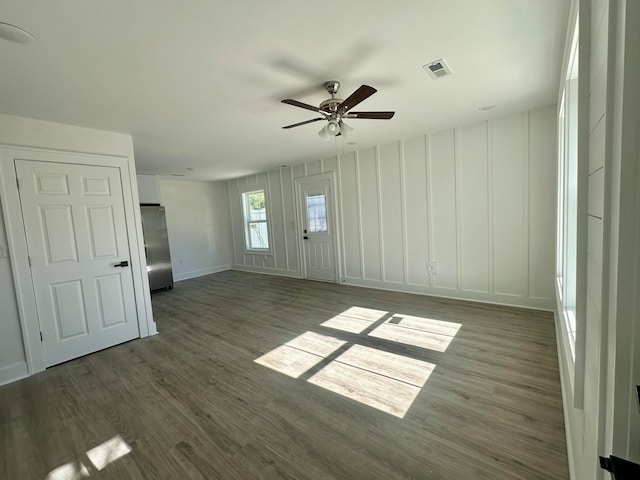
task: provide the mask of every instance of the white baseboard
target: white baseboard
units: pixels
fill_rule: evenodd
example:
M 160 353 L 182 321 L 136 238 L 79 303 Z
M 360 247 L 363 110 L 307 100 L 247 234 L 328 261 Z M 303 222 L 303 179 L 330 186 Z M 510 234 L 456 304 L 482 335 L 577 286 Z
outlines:
M 249 267 L 241 265 L 231 265 L 230 269 L 235 270 L 261 274 L 280 276 L 296 278 L 301 278 L 301 275 L 299 271 L 279 270 L 267 268 Z
M 26 362 L 19 362 L 17 363 L 0 368 L 0 386 L 16 381 L 29 376 L 28 369 Z
M 448 289 L 429 287 L 425 285 L 416 285 L 393 282 L 385 282 L 370 280 L 364 280 L 351 277 L 345 277 L 340 284 L 368 288 L 438 297 L 464 300 L 496 305 L 523 308 L 553 312 L 555 307 L 555 300 L 526 297 L 521 297 L 473 291 L 460 291 L 453 289 Z M 243 271 L 253 273 L 299 278 L 303 278 L 300 272 L 296 271 L 278 270 L 266 268 L 250 267 L 242 265 L 231 265 L 231 270 Z
M 392 283 L 377 281 L 356 279 L 348 276 L 342 283 L 346 285 L 391 291 L 417 294 L 442 298 L 448 298 L 460 300 L 464 300 L 497 305 L 523 308 L 553 312 L 555 304 L 554 300 L 525 297 L 521 297 L 473 291 L 460 291 L 452 289 L 442 289 L 418 285 L 407 285 L 399 283 Z
M 211 274 L 216 273 L 223 271 L 229 270 L 232 266 L 228 264 L 224 264 L 226 265 L 221 265 L 204 269 L 194 270 L 174 275 L 174 281 L 176 282 L 189 279 Z

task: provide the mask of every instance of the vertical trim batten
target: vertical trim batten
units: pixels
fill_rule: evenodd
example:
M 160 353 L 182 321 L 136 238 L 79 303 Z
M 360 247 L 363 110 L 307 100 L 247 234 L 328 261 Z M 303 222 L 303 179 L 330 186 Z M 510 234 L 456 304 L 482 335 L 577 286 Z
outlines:
M 454 189 L 454 206 L 456 230 L 455 236 L 456 246 L 456 286 L 458 290 L 462 290 L 462 228 L 460 200 L 460 167 L 459 162 L 460 148 L 460 133 L 458 128 L 453 129 L 454 140 L 453 144 Z
M 488 284 L 488 293 L 494 293 L 494 271 L 495 267 L 494 262 L 494 212 L 493 179 L 493 159 L 494 155 L 493 142 L 493 122 L 487 121 L 487 180 L 488 224 Z
M 282 174 L 282 167 L 278 171 L 279 176 L 280 188 L 281 204 L 283 224 L 283 231 L 285 251 L 285 263 L 286 269 L 288 272 L 290 268 L 289 255 L 287 235 L 288 223 L 286 216 L 285 204 L 284 199 L 284 188 Z
M 360 258 L 360 278 L 364 280 L 366 274 L 364 252 L 363 232 L 362 221 L 362 202 L 361 197 L 360 174 L 360 163 L 359 152 L 356 151 L 354 155 L 355 176 L 357 203 L 358 232 L 359 236 Z
M 529 277 L 530 267 L 529 235 L 529 202 L 530 198 L 529 189 L 529 180 L 530 176 L 529 167 L 529 137 L 530 131 L 529 116 L 529 112 L 525 112 L 523 116 L 523 205 L 523 240 L 524 244 L 523 246 L 526 257 L 524 260 L 524 274 L 525 284 L 523 293 L 526 298 L 530 297 L 530 281 Z
M 381 281 L 385 282 L 386 280 L 385 258 L 384 251 L 384 237 L 382 207 L 382 195 L 380 165 L 380 147 L 376 145 L 375 150 L 375 164 L 374 162 L 376 177 L 376 191 L 377 203 L 378 225 L 379 248 L 380 274 Z
M 432 176 L 431 169 L 431 148 L 430 135 L 426 134 L 425 137 L 425 159 L 426 181 L 426 205 L 427 217 L 428 239 L 428 247 L 427 245 L 429 262 L 434 261 L 433 254 L 433 223 L 432 204 L 433 206 L 432 195 L 431 180 Z M 434 287 L 433 274 L 428 274 L 428 287 Z
M 402 241 L 403 269 L 403 282 L 406 286 L 408 283 L 408 236 L 407 227 L 406 198 L 406 187 L 405 178 L 406 174 L 405 167 L 405 156 L 404 141 L 399 141 L 398 144 L 399 164 L 400 186 L 401 193 L 400 197 L 401 207 Z

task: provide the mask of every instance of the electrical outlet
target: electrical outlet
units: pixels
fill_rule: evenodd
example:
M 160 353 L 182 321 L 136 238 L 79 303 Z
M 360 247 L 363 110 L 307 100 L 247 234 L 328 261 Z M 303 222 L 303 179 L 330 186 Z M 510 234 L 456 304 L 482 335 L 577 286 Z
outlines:
M 438 267 L 437 262 L 433 261 L 431 262 L 427 262 L 427 273 L 430 275 L 437 275 L 438 271 Z

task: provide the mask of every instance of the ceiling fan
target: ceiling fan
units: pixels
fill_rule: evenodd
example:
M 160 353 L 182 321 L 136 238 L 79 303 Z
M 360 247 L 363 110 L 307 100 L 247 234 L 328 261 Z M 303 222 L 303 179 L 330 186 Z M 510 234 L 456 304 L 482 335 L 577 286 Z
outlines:
M 328 140 L 333 136 L 346 135 L 354 130 L 344 122 L 343 119 L 363 119 L 390 119 L 394 116 L 395 112 L 389 111 L 367 112 L 359 112 L 351 111 L 351 109 L 369 97 L 378 90 L 368 85 L 361 85 L 357 90 L 344 100 L 335 97 L 340 86 L 340 82 L 336 81 L 326 81 L 323 86 L 332 97 L 324 101 L 317 107 L 291 99 L 285 99 L 281 102 L 316 112 L 323 116 L 309 120 L 285 126 L 281 128 L 288 129 L 326 119 L 327 123 L 318 133 L 323 139 Z

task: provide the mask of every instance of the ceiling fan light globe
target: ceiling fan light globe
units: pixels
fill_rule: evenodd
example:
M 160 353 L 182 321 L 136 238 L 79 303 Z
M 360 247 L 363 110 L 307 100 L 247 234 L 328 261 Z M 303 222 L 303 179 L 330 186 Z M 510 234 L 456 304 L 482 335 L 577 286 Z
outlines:
M 339 132 L 340 134 L 340 126 L 338 122 L 334 120 L 330 120 L 325 127 L 325 130 L 327 134 L 331 136 L 336 136 Z
M 323 127 L 318 133 L 318 134 L 323 140 L 328 141 L 330 140 L 331 136 L 326 131 L 326 127 Z
M 340 122 L 340 132 L 343 136 L 347 136 L 348 135 L 354 131 L 354 129 L 345 123 L 344 122 Z

